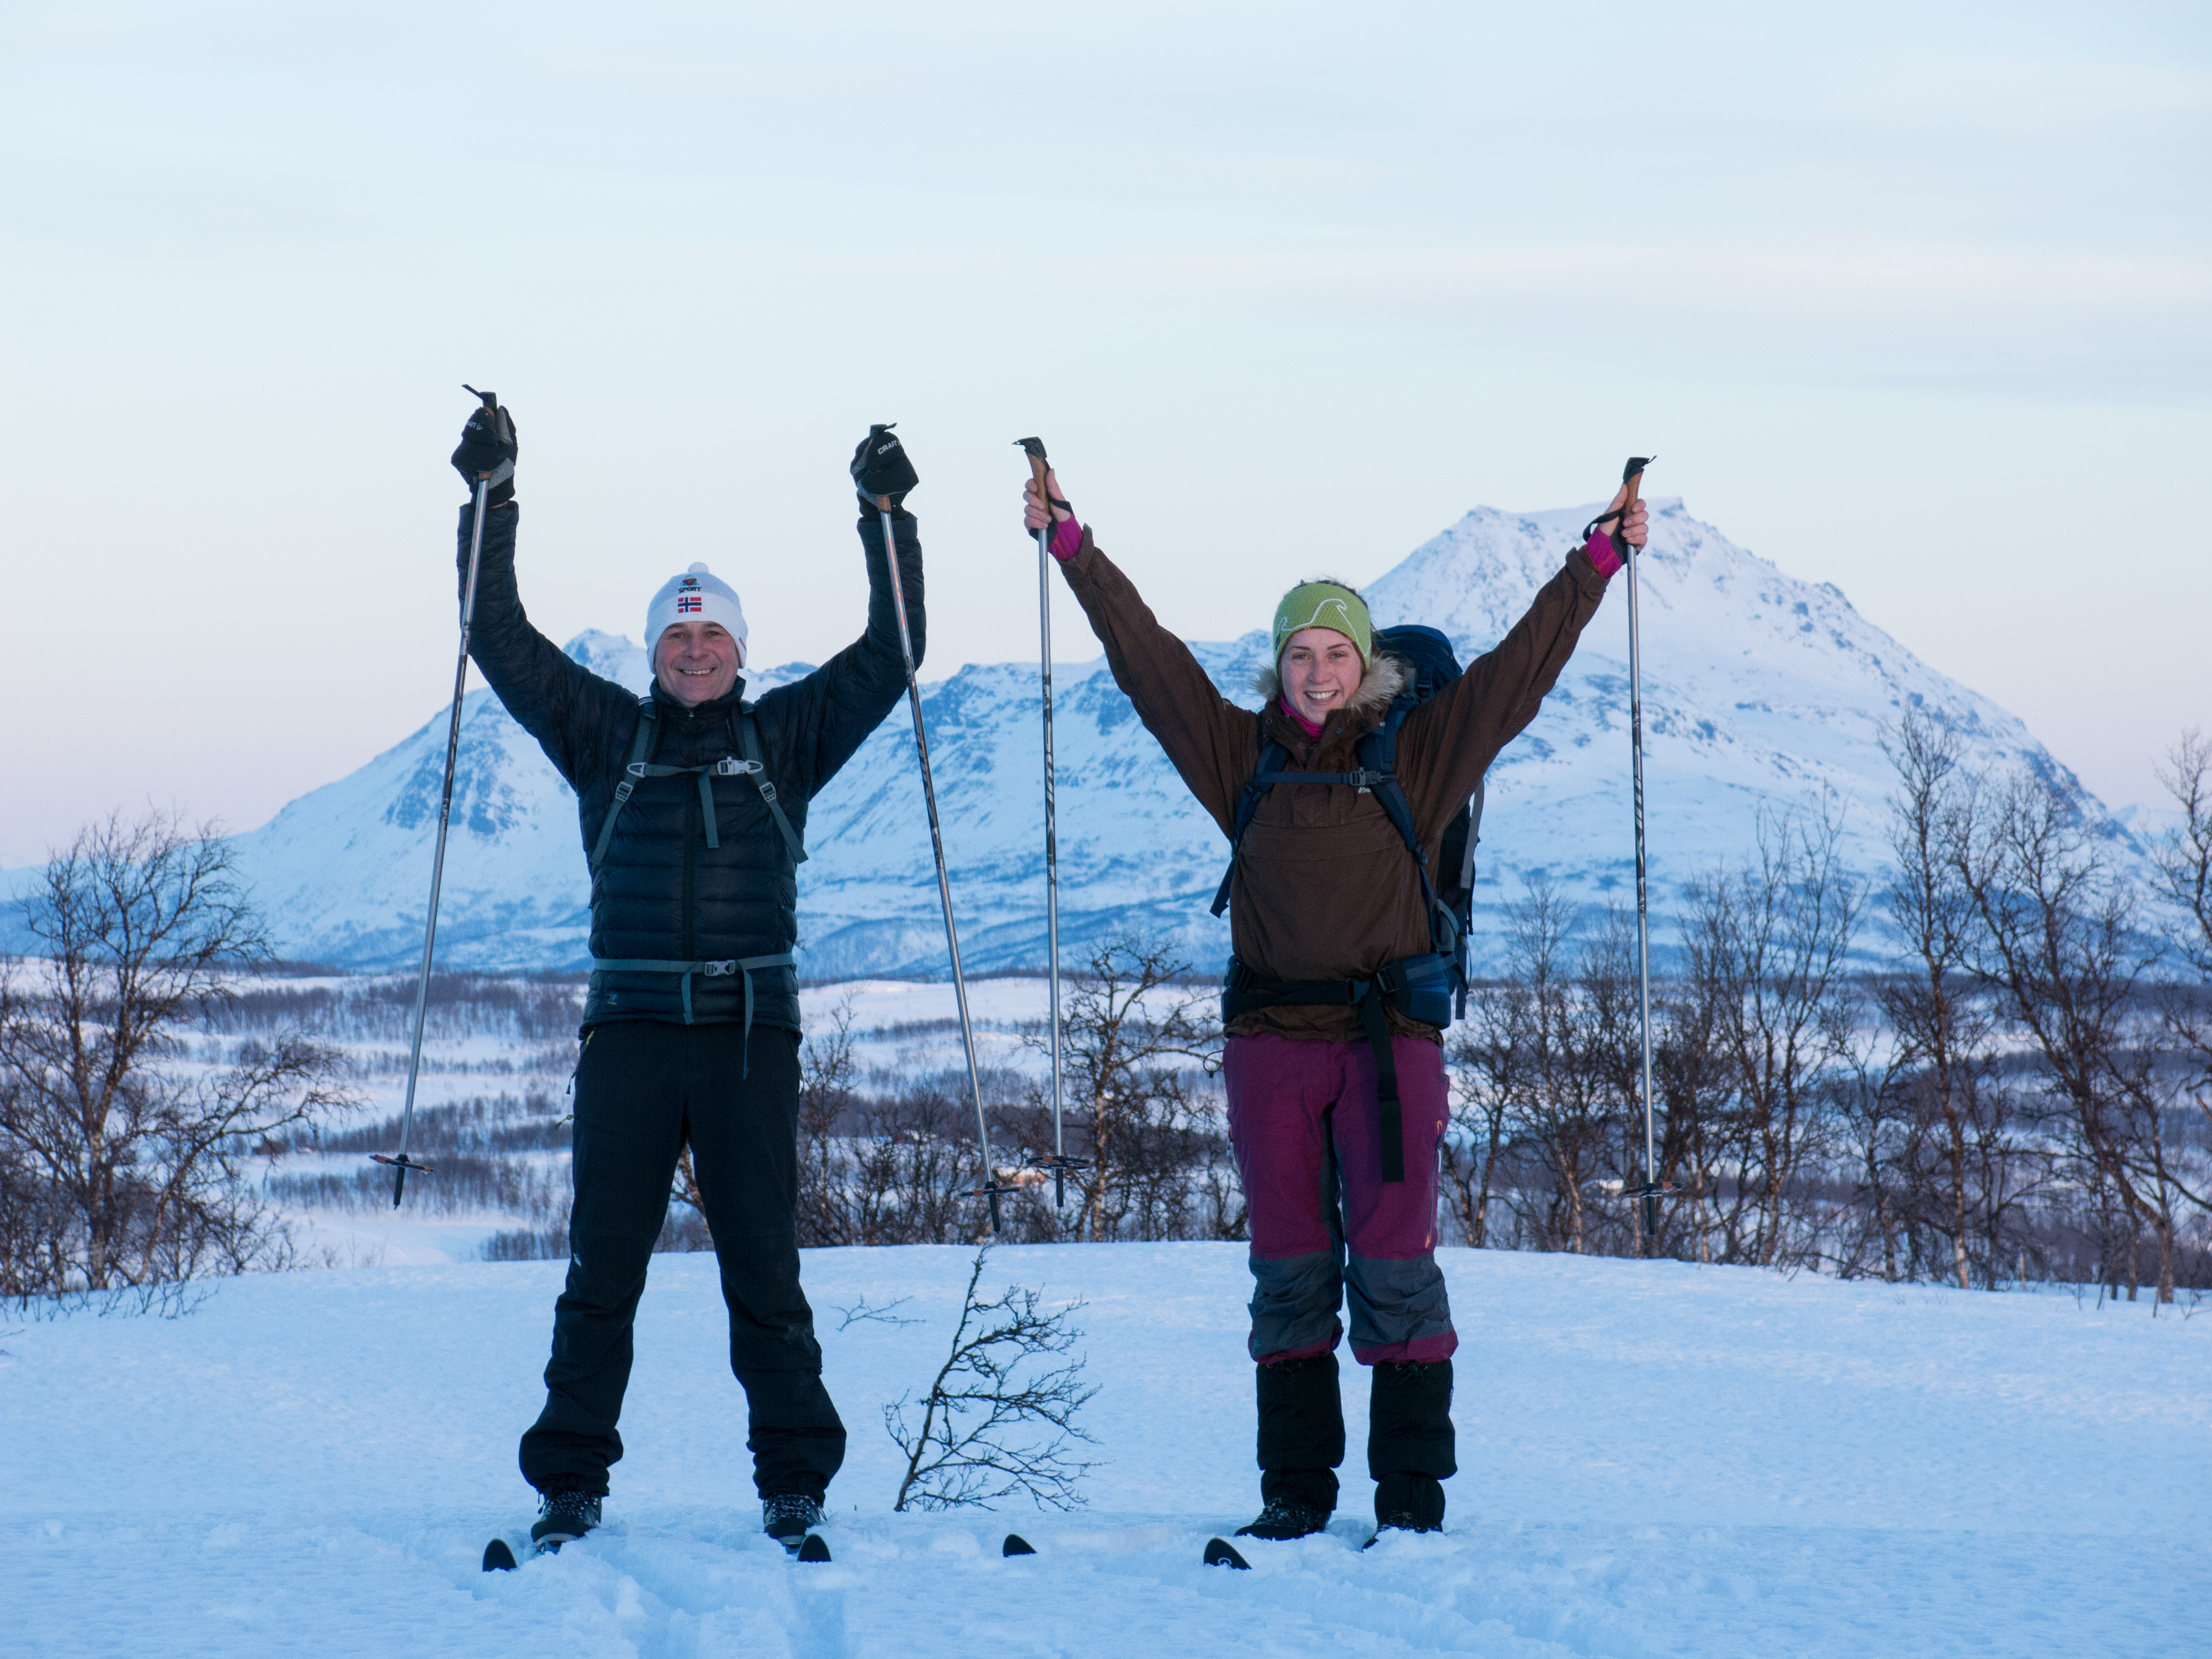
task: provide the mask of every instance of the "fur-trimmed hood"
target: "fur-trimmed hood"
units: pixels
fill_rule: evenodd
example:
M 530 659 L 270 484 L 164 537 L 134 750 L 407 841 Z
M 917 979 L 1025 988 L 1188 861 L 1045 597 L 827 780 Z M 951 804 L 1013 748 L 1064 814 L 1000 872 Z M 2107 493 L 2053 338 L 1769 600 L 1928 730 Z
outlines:
M 1363 716 L 1372 714 L 1379 717 L 1410 682 L 1411 665 L 1405 659 L 1389 653 L 1378 653 L 1346 708 L 1348 714 Z M 1255 671 L 1250 684 L 1271 708 L 1282 697 L 1280 678 L 1275 667 L 1267 666 Z

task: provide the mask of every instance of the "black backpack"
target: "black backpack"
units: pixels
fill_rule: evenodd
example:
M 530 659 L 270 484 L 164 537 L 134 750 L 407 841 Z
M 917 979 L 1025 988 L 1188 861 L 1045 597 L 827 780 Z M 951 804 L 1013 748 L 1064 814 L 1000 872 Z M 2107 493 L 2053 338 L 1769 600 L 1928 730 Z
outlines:
M 1210 909 L 1218 918 L 1227 908 L 1238 848 L 1265 793 L 1278 782 L 1344 782 L 1371 790 L 1416 860 L 1430 914 L 1432 950 L 1451 964 L 1448 1018 L 1431 1022 L 1445 1025 L 1452 1011 L 1465 1018 L 1474 880 L 1485 787 L 1479 781 L 1468 803 L 1455 813 L 1442 838 L 1439 870 L 1431 872 L 1395 769 L 1396 736 L 1407 715 L 1460 676 L 1462 670 L 1448 636 L 1425 624 L 1403 624 L 1377 631 L 1376 646 L 1410 665 L 1412 681 L 1394 701 L 1382 724 L 1358 743 L 1359 770 L 1349 773 L 1286 772 L 1290 753 L 1279 743 L 1264 746 L 1254 776 L 1240 799 L 1234 821 L 1231 862 Z

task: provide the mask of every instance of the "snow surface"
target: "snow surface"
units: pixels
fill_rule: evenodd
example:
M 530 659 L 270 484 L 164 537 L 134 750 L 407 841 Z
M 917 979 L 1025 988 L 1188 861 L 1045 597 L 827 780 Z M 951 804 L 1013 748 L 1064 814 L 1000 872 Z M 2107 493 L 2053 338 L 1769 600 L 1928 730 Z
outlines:
M 1753 848 L 1761 811 L 1804 812 L 1831 799 L 1847 811 L 1846 859 L 1862 871 L 1887 863 L 1881 812 L 1892 785 L 1880 733 L 1907 706 L 1943 712 L 1961 729 L 1972 771 L 2063 770 L 2013 715 L 1924 664 L 1856 611 L 1834 586 L 1793 579 L 1667 500 L 1657 500 L 1642 577 L 1649 817 L 1655 903 L 1662 917 L 1686 880 Z M 1164 934 L 1207 970 L 1226 954 L 1226 927 L 1205 914 L 1227 850 L 1099 663 L 1055 666 L 1063 951 L 1077 962 L 1091 945 L 1135 927 Z M 362 969 L 410 968 L 418 957 L 447 722 L 441 709 L 412 736 L 351 776 L 303 797 L 235 846 L 288 956 Z M 1632 890 L 1626 604 L 1619 579 L 1541 714 L 1492 768 L 1484 827 L 1475 934 L 1489 942 L 1525 875 L 1547 873 L 1578 903 L 1625 902 Z M 586 967 L 588 886 L 572 793 L 489 691 L 467 701 L 439 936 L 441 964 L 500 971 Z M 977 970 L 1035 968 L 1044 962 L 1041 755 L 1036 664 L 971 665 L 925 688 L 924 700 L 966 963 Z M 811 807 L 800 888 L 801 972 L 819 980 L 946 971 L 946 957 L 908 718 L 896 709 Z M 1590 507 L 1523 515 L 1478 507 L 1368 587 L 1378 622 L 1427 621 L 1451 634 L 1464 661 L 1494 644 L 1563 561 Z M 1265 662 L 1265 632 L 1194 647 L 1224 692 L 1249 702 L 1251 671 Z M 568 644 L 570 655 L 635 690 L 648 683 L 644 653 L 624 639 L 590 631 Z M 2126 830 L 2094 807 L 2123 864 L 2140 857 Z M 794 663 L 754 678 L 752 696 L 806 671 Z
M 1097 1445 L 1086 1513 L 891 1514 L 896 1471 L 878 1408 L 933 1370 L 955 1311 L 967 1253 L 942 1248 L 809 1252 L 805 1269 L 852 1453 L 831 1492 L 834 1565 L 799 1568 L 760 1534 L 712 1259 L 657 1257 L 639 1322 L 637 1364 L 606 1528 L 513 1575 L 478 1571 L 486 1536 L 527 1526 L 513 1442 L 534 1413 L 558 1265 L 538 1263 L 306 1273 L 228 1281 L 185 1319 L 71 1316 L 8 1329 L 0 1355 L 0 1591 L 9 1652 L 43 1655 L 1015 1656 L 1193 1655 L 2169 1656 L 2203 1652 L 2212 1321 L 2053 1295 L 1989 1296 L 1689 1266 L 1456 1250 L 1442 1252 L 1463 1339 L 1456 1408 L 1462 1463 L 1443 1536 L 1394 1538 L 1363 1554 L 1364 1478 L 1326 1536 L 1254 1549 L 1249 1575 L 1198 1565 L 1200 1545 L 1255 1508 L 1241 1245 L 1122 1245 L 1005 1249 L 988 1276 L 1082 1299 Z M 1347 1364 L 1348 1475 L 1363 1471 L 1365 1374 Z M 862 1297 L 921 1323 L 838 1325 Z M 1039 1546 L 1036 1559 L 999 1558 L 1008 1527 Z

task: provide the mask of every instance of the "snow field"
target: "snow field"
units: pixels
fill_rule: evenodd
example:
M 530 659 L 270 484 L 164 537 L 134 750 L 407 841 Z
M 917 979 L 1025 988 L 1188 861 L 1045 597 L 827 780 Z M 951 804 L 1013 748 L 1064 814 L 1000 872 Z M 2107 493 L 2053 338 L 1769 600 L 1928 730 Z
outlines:
M 514 1438 L 535 1413 L 558 1263 L 476 1264 L 271 1276 L 226 1282 L 190 1317 L 16 1321 L 0 1340 L 0 1539 L 8 1650 L 43 1655 L 2175 1655 L 2203 1651 L 2212 1321 L 2051 1295 L 1995 1297 L 1686 1266 L 1456 1250 L 1442 1253 L 1462 1336 L 1456 1406 L 1461 1462 L 1445 1535 L 1391 1538 L 1366 1553 L 1365 1372 L 1346 1363 L 1346 1495 L 1328 1535 L 1254 1550 L 1250 1575 L 1200 1567 L 1199 1545 L 1256 1508 L 1241 1245 L 1121 1245 L 1003 1249 L 984 1279 L 1083 1298 L 1096 1458 L 1087 1512 L 890 1513 L 901 1460 L 881 1428 L 880 1407 L 932 1374 L 951 1328 L 968 1253 L 944 1248 L 809 1252 L 805 1273 L 852 1449 L 830 1495 L 833 1565 L 799 1569 L 761 1535 L 712 1259 L 659 1256 L 641 1310 L 623 1461 L 602 1534 L 507 1576 L 477 1570 L 485 1538 L 526 1528 L 532 1504 L 513 1468 Z M 840 1321 L 863 1299 L 915 1324 Z M 1038 1545 L 1036 1559 L 999 1559 L 1009 1528 Z

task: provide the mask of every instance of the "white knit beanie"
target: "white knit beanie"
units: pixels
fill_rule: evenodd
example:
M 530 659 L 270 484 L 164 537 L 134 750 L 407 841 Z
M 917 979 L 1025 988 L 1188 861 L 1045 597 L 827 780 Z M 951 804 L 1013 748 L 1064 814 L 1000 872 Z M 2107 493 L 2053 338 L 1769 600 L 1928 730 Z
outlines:
M 646 623 L 646 647 L 649 658 L 657 659 L 658 641 L 665 628 L 680 622 L 698 621 L 717 623 L 737 641 L 739 665 L 746 661 L 747 627 L 738 594 L 729 585 L 711 574 L 705 562 L 693 562 L 686 574 L 672 578 L 656 592 L 649 605 Z

